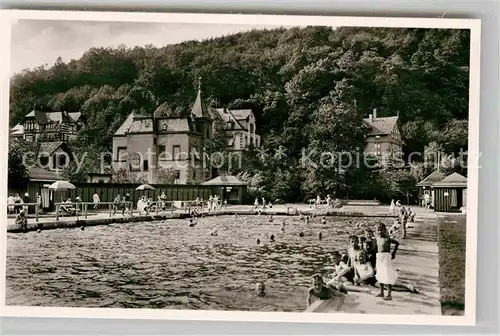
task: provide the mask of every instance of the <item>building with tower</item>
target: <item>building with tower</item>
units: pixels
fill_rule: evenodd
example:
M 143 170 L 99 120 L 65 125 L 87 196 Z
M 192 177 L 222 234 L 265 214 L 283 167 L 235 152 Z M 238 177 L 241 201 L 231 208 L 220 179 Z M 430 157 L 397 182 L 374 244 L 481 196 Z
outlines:
M 135 112 L 131 113 L 115 133 L 113 139 L 113 167 L 115 171 L 122 170 L 133 173 L 150 183 L 161 183 L 162 170 L 173 170 L 176 178 L 175 182 L 181 184 L 194 184 L 203 182 L 214 178 L 210 165 L 203 165 L 203 159 L 207 157 L 204 151 L 209 147 L 213 134 L 215 121 L 219 120 L 225 123 L 228 136 L 228 149 L 234 151 L 243 150 L 250 145 L 260 146 L 260 138 L 256 133 L 255 118 L 251 110 L 239 110 L 215 109 L 206 105 L 202 95 L 201 84 L 199 83 L 196 97 L 190 111 L 182 115 L 173 112 L 168 103 L 163 103 L 149 116 Z

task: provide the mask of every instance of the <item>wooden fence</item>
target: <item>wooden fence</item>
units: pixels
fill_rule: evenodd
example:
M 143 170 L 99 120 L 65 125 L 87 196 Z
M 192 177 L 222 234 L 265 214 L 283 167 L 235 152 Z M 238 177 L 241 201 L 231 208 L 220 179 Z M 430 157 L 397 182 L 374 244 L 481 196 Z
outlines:
M 156 190 L 134 190 L 141 184 L 87 183 L 74 183 L 77 189 L 65 191 L 58 191 L 53 194 L 52 202 L 59 202 L 70 198 L 74 200 L 76 196 L 80 196 L 83 202 L 92 202 L 94 193 L 97 193 L 101 202 L 112 202 L 118 194 L 122 197 L 128 193 L 130 195 L 128 200 L 135 204 L 141 196 L 145 195 L 155 201 L 165 192 L 168 201 L 192 201 L 198 198 L 206 200 L 212 195 L 218 195 L 220 199 L 224 198 L 223 186 L 186 185 L 176 184 L 160 184 L 152 185 Z M 37 194 L 42 194 L 42 189 L 47 189 L 51 183 L 47 183 L 34 181 L 29 183 L 25 188 L 9 188 L 9 194 L 19 194 L 22 198 L 27 191 L 32 202 L 35 201 Z M 242 204 L 245 195 L 246 187 L 237 186 L 232 188 L 231 196 L 228 203 Z

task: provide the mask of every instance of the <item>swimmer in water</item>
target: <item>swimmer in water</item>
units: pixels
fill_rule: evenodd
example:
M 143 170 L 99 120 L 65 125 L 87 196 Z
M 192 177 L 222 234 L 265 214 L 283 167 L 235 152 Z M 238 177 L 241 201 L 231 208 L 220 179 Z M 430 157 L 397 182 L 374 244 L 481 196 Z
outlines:
M 270 238 L 270 242 L 275 242 L 275 238 L 273 234 L 271 234 Z
M 262 282 L 258 282 L 256 285 L 256 295 L 261 297 L 266 295 L 265 290 L 265 284 Z
M 197 220 L 193 219 L 195 218 L 190 218 L 189 221 L 189 227 L 193 227 L 197 224 Z
M 321 222 L 322 224 L 326 224 L 326 220 L 325 216 L 323 216 Z
M 302 232 L 300 232 L 299 235 L 299 237 L 304 237 L 304 233 Z
M 304 217 L 302 213 L 300 213 L 299 219 L 302 220 L 304 220 Z
M 257 245 L 261 244 L 260 243 L 260 239 L 258 237 L 256 241 Z
M 83 225 L 81 228 L 82 231 L 85 229 Z
M 319 232 L 318 235 L 318 239 L 321 240 L 322 240 L 322 232 Z
M 270 215 L 268 220 L 271 224 L 273 221 L 273 215 Z

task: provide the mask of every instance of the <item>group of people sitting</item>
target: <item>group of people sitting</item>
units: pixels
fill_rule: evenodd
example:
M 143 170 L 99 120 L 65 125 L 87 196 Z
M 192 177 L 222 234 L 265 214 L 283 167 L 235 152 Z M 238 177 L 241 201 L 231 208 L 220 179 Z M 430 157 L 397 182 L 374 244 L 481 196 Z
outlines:
M 71 198 L 69 198 L 65 201 L 61 203 L 59 207 L 59 211 L 63 214 L 69 215 L 72 216 L 76 215 L 79 210 L 78 203 L 82 202 L 81 201 L 81 197 L 77 196 L 74 203 L 76 203 L 77 207 L 73 206 L 73 202 L 72 202 Z
M 317 195 L 315 202 L 313 199 L 310 203 L 317 207 L 323 204 L 325 204 L 328 206 L 326 207 L 341 208 L 342 206 L 342 202 L 338 199 L 334 199 L 329 195 L 328 194 L 324 200 L 323 201 L 319 195 Z
M 7 200 L 7 210 L 8 214 L 19 214 L 22 209 L 23 211 L 23 204 L 24 202 L 22 198 L 17 194 L 14 195 L 10 194 Z
M 329 281 L 325 282 L 321 274 L 315 274 L 312 279 L 312 286 L 308 292 L 308 306 L 312 303 L 312 298 L 325 299 L 331 299 L 335 297 L 341 297 L 347 294 L 349 290 L 355 290 L 356 286 L 364 285 L 377 287 L 381 290 L 377 296 L 387 300 L 392 300 L 392 289 L 397 290 L 408 291 L 414 293 L 418 293 L 414 286 L 397 282 L 398 278 L 397 272 L 393 264 L 399 246 L 399 242 L 391 238 L 384 223 L 379 223 L 376 227 L 376 237 L 370 228 L 365 229 L 364 234 L 361 238 L 355 235 L 349 236 L 349 246 L 347 254 L 342 254 L 338 251 L 332 252 L 334 271 Z M 387 295 L 384 294 L 387 289 Z

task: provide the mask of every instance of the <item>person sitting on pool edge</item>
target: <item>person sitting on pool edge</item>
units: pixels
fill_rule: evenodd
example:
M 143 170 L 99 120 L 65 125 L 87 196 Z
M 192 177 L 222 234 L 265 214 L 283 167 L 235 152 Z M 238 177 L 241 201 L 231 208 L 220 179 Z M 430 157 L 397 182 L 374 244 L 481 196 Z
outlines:
M 19 225 L 22 231 L 25 232 L 27 231 L 27 217 L 23 208 L 22 211 L 21 209 L 18 215 L 17 213 L 15 220 L 16 226 Z
M 314 298 L 322 300 L 327 300 L 335 298 L 340 298 L 338 299 L 344 300 L 346 294 L 344 294 L 330 286 L 325 285 L 321 274 L 316 274 L 312 276 L 312 287 L 308 290 L 307 301 L 308 308 L 312 303 Z
M 332 275 L 332 279 L 326 283 L 327 285 L 347 294 L 347 289 L 346 291 L 345 285 L 352 284 L 353 280 L 352 274 L 349 268 L 346 263 L 342 260 L 342 256 L 339 251 L 334 251 L 333 254 L 334 269 L 336 269 Z

